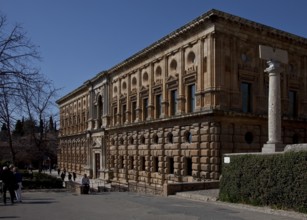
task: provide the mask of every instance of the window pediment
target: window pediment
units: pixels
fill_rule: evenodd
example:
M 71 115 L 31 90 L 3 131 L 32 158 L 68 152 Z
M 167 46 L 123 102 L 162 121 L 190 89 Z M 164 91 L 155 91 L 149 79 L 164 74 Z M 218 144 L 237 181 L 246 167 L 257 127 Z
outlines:
M 170 76 L 167 78 L 166 85 L 168 89 L 171 88 L 178 87 L 178 82 L 177 78 L 173 76 Z
M 189 74 L 185 76 L 184 75 L 183 82 L 186 84 L 195 83 L 197 79 L 197 75 L 196 72 L 192 72 L 194 73 Z
M 144 96 L 149 94 L 149 91 L 148 86 L 144 87 L 146 86 L 142 86 L 140 90 L 141 95 Z
M 239 78 L 240 80 L 252 82 L 256 80 L 257 78 L 257 76 L 255 72 L 244 70 L 239 70 L 238 75 L 239 73 Z

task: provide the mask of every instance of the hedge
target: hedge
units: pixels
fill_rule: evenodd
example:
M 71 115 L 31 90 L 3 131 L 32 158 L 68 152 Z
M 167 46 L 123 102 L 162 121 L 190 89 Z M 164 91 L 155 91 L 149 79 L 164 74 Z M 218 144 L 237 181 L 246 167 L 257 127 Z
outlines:
M 32 179 L 25 175 L 24 176 L 22 184 L 24 189 L 58 189 L 63 188 L 63 184 L 62 180 L 55 177 L 53 177 L 49 175 L 41 173 L 34 173 L 34 177 Z
M 243 203 L 261 206 L 269 206 L 274 208 L 289 209 L 301 212 L 307 213 L 307 152 L 289 152 L 281 154 L 274 154 L 268 155 L 262 154 L 230 155 L 230 163 L 224 164 L 223 163 L 222 176 L 220 183 L 220 192 L 219 197 L 221 201 L 224 201 L 236 203 Z

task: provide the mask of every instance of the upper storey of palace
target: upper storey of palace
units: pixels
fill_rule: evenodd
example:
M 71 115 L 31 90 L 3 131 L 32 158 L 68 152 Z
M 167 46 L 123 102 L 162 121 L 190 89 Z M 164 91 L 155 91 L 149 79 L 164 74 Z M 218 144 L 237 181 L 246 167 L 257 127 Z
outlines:
M 289 63 L 282 66 L 284 70 L 281 85 L 282 89 L 283 113 L 288 114 L 295 110 L 300 117 L 307 118 L 307 39 L 254 22 L 216 10 L 211 10 L 132 56 L 110 69 L 100 73 L 69 94 L 58 100 L 61 118 L 61 128 L 73 127 L 75 132 L 80 132 L 84 130 L 154 120 L 199 112 L 215 109 L 219 110 L 244 112 L 256 114 L 266 114 L 267 108 L 268 77 L 264 72 L 267 63 L 259 58 L 259 45 L 266 45 L 288 51 L 289 55 Z M 251 93 L 248 97 L 242 98 L 242 93 Z M 291 109 L 291 104 L 295 100 L 295 109 Z

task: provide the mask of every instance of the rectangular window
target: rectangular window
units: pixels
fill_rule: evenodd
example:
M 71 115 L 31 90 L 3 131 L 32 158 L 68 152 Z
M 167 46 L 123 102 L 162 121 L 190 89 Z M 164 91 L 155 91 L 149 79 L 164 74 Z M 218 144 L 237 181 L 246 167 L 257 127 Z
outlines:
M 251 88 L 251 84 L 249 83 L 241 83 L 242 102 L 242 111 L 245 113 L 251 113 L 252 111 L 252 99 Z
M 158 172 L 158 166 L 159 164 L 158 157 L 153 157 L 153 163 L 152 172 Z
M 129 156 L 129 161 L 130 169 L 134 169 L 134 157 L 133 156 Z
M 160 118 L 162 111 L 162 98 L 161 94 L 157 95 L 156 96 L 156 118 Z
M 176 115 L 177 110 L 178 106 L 177 99 L 177 90 L 172 90 L 170 96 L 171 96 L 170 99 L 170 106 L 171 110 L 170 108 L 171 112 L 170 110 L 171 115 Z
M 188 88 L 187 100 L 188 106 L 187 105 L 188 112 L 194 112 L 195 110 L 195 84 L 191 85 L 189 85 Z
M 122 123 L 123 125 L 126 121 L 126 105 L 123 105 L 122 108 Z
M 146 157 L 142 156 L 140 158 L 140 169 L 141 171 L 145 171 L 145 158 Z
M 296 91 L 289 91 L 289 116 L 294 117 L 298 116 L 297 115 L 297 95 Z
M 169 174 L 174 174 L 174 158 L 173 157 L 169 157 L 167 159 L 168 165 L 168 169 L 169 173 L 168 171 Z
M 185 160 L 185 174 L 188 176 L 192 176 L 192 158 L 188 157 L 186 157 Z
M 144 98 L 146 99 L 143 99 L 143 120 L 145 121 L 147 119 L 148 115 L 148 98 Z
M 132 114 L 132 121 L 133 123 L 136 119 L 136 117 L 137 113 L 136 115 L 137 102 L 133 101 L 135 102 L 132 102 L 132 106 L 131 104 L 132 110 L 131 109 Z
M 117 108 L 115 107 L 113 112 L 113 116 L 114 120 L 113 118 L 114 121 L 114 125 L 118 124 L 117 123 Z
M 120 166 L 117 168 L 121 169 L 124 168 L 124 161 L 123 156 L 120 156 L 119 158 L 119 162 L 118 166 Z

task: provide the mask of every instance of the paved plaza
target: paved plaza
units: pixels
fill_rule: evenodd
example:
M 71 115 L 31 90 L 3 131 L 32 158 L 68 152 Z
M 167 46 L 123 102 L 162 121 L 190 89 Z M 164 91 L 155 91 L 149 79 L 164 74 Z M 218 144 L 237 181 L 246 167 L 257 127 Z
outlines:
M 245 206 L 224 204 L 220 202 L 203 202 L 193 201 L 176 197 L 164 197 L 138 194 L 129 192 L 121 192 L 95 193 L 87 195 L 81 195 L 76 193 L 66 192 L 38 192 L 23 192 L 23 203 L 20 203 L 12 205 L 9 203 L 5 206 L 0 202 L 0 219 L 44 220 L 100 220 L 119 220 L 123 219 L 128 220 L 132 219 L 157 220 L 162 220 L 171 219 L 182 220 L 186 219 L 193 220 L 199 219 L 226 220 L 236 219 L 247 220 L 267 219 L 276 220 L 306 219 L 306 215 L 301 214 L 268 210 L 261 208 L 246 208 Z

